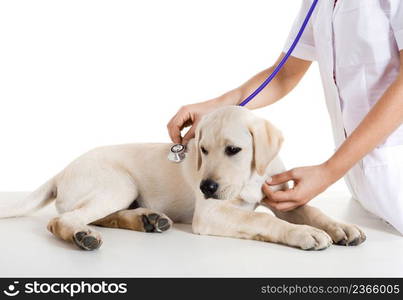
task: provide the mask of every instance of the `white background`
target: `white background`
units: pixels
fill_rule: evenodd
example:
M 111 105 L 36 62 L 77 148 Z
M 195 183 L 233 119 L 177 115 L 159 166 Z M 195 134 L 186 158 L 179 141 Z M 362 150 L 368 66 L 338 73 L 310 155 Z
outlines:
M 215 0 L 193 1 L 186 0 L 116 1 L 29 1 L 0 1 L 0 190 L 32 190 L 83 152 L 100 145 L 136 142 L 169 142 L 165 124 L 181 105 L 215 97 L 239 85 L 261 70 L 270 66 L 280 54 L 301 2 L 294 0 L 273 1 L 261 0 Z M 277 125 L 283 132 L 285 139 L 282 156 L 288 168 L 322 162 L 332 154 L 334 145 L 317 66 L 315 63 L 297 88 L 282 101 L 257 112 Z M 345 190 L 344 184 L 340 182 L 333 189 Z

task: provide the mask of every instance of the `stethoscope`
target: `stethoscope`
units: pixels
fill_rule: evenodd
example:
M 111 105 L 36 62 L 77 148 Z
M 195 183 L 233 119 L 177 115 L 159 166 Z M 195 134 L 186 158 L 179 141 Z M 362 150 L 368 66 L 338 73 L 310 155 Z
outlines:
M 178 163 L 184 160 L 186 155 L 186 148 L 184 145 L 180 144 L 174 144 L 170 149 L 170 151 L 168 155 L 168 160 L 172 162 Z
M 259 87 L 238 105 L 240 106 L 244 106 L 248 103 L 266 87 L 275 77 L 284 65 L 294 50 L 300 39 L 310 19 L 313 12 L 314 11 L 319 0 L 314 0 L 305 18 L 297 35 L 289 49 L 286 54 L 273 71 Z M 173 162 L 178 163 L 184 160 L 186 156 L 186 147 L 181 144 L 174 144 L 170 149 L 168 156 L 168 160 Z

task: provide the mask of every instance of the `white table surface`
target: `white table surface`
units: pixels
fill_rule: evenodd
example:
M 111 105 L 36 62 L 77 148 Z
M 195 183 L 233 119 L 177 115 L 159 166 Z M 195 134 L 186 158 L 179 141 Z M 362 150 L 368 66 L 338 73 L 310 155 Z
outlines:
M 65 277 L 183 277 L 229 276 L 235 277 L 371 277 L 403 276 L 403 236 L 381 220 L 367 212 L 354 200 L 344 193 L 327 192 L 310 202 L 332 216 L 359 225 L 367 235 L 367 241 L 362 245 L 355 247 L 332 246 L 324 251 L 304 251 L 280 245 L 261 242 L 227 238 L 192 235 L 190 225 L 178 224 L 171 230 L 162 234 L 143 233 L 120 229 L 96 228 L 102 234 L 104 243 L 99 250 L 92 252 L 81 251 L 74 246 L 53 237 L 46 229 L 47 221 L 56 214 L 53 204 L 32 216 L 18 218 L 0 219 L 0 277 Z M 0 201 L 12 201 L 27 194 L 20 192 L 1 192 Z

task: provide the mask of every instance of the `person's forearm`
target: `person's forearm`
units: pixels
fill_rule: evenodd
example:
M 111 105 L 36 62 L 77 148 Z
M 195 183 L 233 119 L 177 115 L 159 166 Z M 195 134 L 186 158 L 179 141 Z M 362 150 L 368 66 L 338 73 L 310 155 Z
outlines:
M 403 76 L 402 71 L 400 75 L 384 94 L 382 98 L 377 102 L 359 125 L 345 141 L 335 153 L 325 164 L 332 173 L 331 177 L 335 181 L 342 177 L 350 168 L 382 142 L 395 130 L 403 123 Z
M 277 75 L 266 88 L 261 91 L 247 106 L 250 109 L 254 109 L 270 105 L 283 97 L 291 91 L 297 84 L 306 72 L 312 62 L 302 60 L 291 56 L 288 61 Z M 272 68 L 271 67 L 259 73 L 239 87 L 217 98 L 213 99 L 213 101 L 221 103 L 225 105 L 237 105 L 253 92 L 272 72 L 284 55 L 283 53 Z

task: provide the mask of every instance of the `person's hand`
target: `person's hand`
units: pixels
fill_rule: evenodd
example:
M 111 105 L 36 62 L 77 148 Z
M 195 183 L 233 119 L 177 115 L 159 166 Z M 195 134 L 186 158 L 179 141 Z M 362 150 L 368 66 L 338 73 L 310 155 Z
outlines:
M 262 189 L 266 197 L 263 201 L 267 204 L 275 209 L 282 211 L 289 211 L 305 204 L 325 190 L 337 179 L 332 176 L 332 172 L 326 164 L 322 164 L 320 165 L 296 168 L 273 176 L 263 185 Z M 275 191 L 271 190 L 270 185 L 276 185 L 284 183 L 290 181 L 294 181 L 294 187 L 285 191 Z
M 202 116 L 219 107 L 223 104 L 218 101 L 214 99 L 207 101 L 188 105 L 182 106 L 179 110 L 172 118 L 167 125 L 168 130 L 171 140 L 175 143 L 180 143 L 186 145 L 190 139 L 194 137 L 195 133 L 195 129 Z M 191 126 L 191 127 L 182 139 L 181 135 L 181 131 L 185 128 Z

